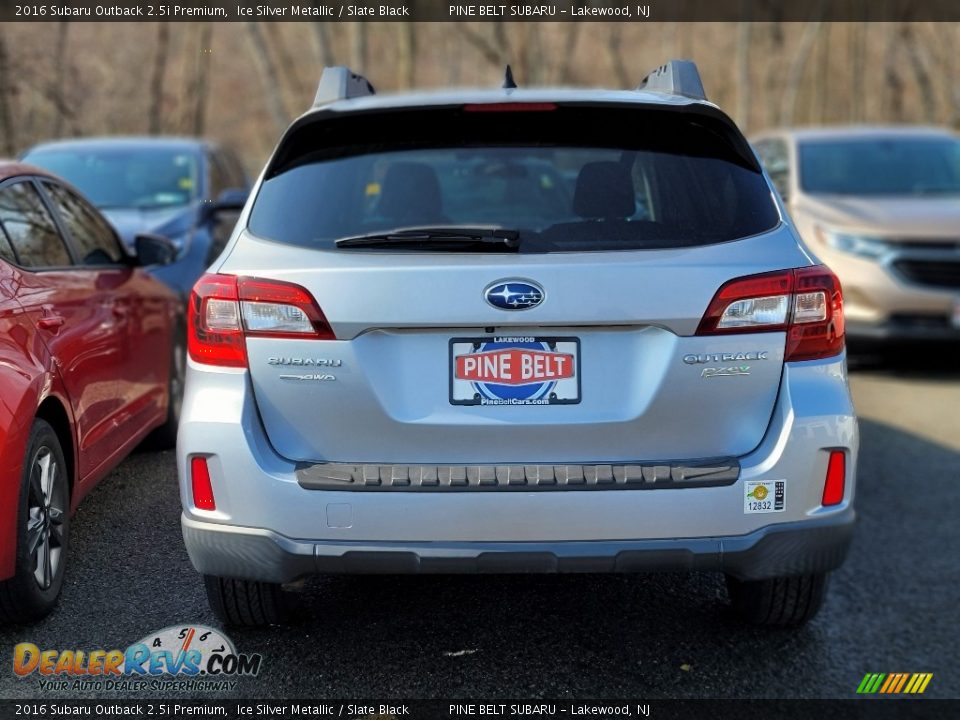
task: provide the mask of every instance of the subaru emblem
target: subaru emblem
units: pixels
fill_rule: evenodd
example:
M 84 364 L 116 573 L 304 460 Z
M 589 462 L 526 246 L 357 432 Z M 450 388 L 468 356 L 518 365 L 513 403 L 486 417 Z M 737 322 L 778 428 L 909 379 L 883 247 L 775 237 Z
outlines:
M 494 307 L 504 310 L 523 310 L 532 308 L 541 304 L 544 298 L 544 290 L 537 284 L 529 281 L 517 280 L 498 281 L 487 287 L 484 292 L 484 296 L 487 302 Z

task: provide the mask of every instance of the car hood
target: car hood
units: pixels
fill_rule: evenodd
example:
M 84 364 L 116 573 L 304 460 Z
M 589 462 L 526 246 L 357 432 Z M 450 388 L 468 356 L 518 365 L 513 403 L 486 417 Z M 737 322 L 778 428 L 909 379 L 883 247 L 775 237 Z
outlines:
M 142 233 L 152 233 L 166 236 L 172 239 L 186 232 L 194 215 L 192 208 L 177 207 L 145 210 L 134 208 L 114 208 L 101 210 L 103 214 L 111 222 L 127 246 L 132 247 L 136 235 Z
M 875 197 L 871 198 L 833 195 L 803 196 L 797 204 L 796 211 L 810 214 L 830 227 L 877 236 L 909 240 L 913 238 L 920 240 L 955 240 L 960 234 L 960 199 L 955 196 L 931 197 Z

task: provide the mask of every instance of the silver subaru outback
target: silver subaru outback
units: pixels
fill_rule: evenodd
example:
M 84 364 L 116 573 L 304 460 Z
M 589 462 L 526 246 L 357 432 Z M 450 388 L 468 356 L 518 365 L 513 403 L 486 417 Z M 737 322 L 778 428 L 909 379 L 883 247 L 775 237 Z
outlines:
M 728 116 L 707 100 L 694 64 L 674 60 L 649 75 L 636 91 L 517 89 L 510 78 L 497 90 L 380 96 L 365 79 L 341 67 L 324 71 L 313 108 L 290 125 L 265 168 L 224 253 L 194 287 L 189 307 L 189 368 L 177 449 L 185 544 L 215 610 L 226 623 L 259 625 L 282 621 L 290 584 L 324 573 L 717 571 L 726 574 L 732 608 L 750 623 L 800 625 L 818 612 L 829 572 L 841 565 L 851 539 L 858 432 L 846 376 L 841 285 L 801 241 L 750 147 Z

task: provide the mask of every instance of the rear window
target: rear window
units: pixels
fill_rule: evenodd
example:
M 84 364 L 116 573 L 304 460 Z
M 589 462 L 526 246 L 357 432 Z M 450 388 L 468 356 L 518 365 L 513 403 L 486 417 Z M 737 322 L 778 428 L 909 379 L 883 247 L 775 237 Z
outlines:
M 249 230 L 262 238 L 313 248 L 331 248 L 340 239 L 410 228 L 495 227 L 520 231 L 521 252 L 577 251 L 683 247 L 723 242 L 763 232 L 777 225 L 779 217 L 768 188 L 743 139 L 721 119 L 673 110 L 564 107 L 538 112 L 473 112 L 468 109 L 421 110 L 353 116 L 310 122 L 291 131 L 279 149 L 251 210 Z
M 0 191 L 0 226 L 13 247 L 20 265 L 27 268 L 45 268 L 70 266 L 72 261 L 66 246 L 48 210 L 32 182 L 20 181 L 3 187 Z
M 819 140 L 805 142 L 799 145 L 800 184 L 808 193 L 878 196 L 929 196 L 960 195 L 960 141 L 948 138 L 906 137 L 883 137 L 846 140 Z
M 102 146 L 81 144 L 76 146 L 39 148 L 25 155 L 23 161 L 41 167 L 65 179 L 78 188 L 100 209 L 136 208 L 142 211 L 187 205 L 198 197 L 200 174 L 200 157 L 196 152 L 152 146 L 148 144 L 132 146 Z

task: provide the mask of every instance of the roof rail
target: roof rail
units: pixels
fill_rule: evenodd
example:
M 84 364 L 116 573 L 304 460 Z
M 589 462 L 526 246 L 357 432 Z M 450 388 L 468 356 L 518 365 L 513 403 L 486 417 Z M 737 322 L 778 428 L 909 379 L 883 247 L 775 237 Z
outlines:
M 353 72 L 349 68 L 342 66 L 324 67 L 313 104 L 313 109 L 335 101 L 376 94 L 375 90 L 371 83 L 363 76 Z
M 699 72 L 695 63 L 689 60 L 671 60 L 652 71 L 642 80 L 637 89 L 683 96 L 699 100 L 707 100 Z

